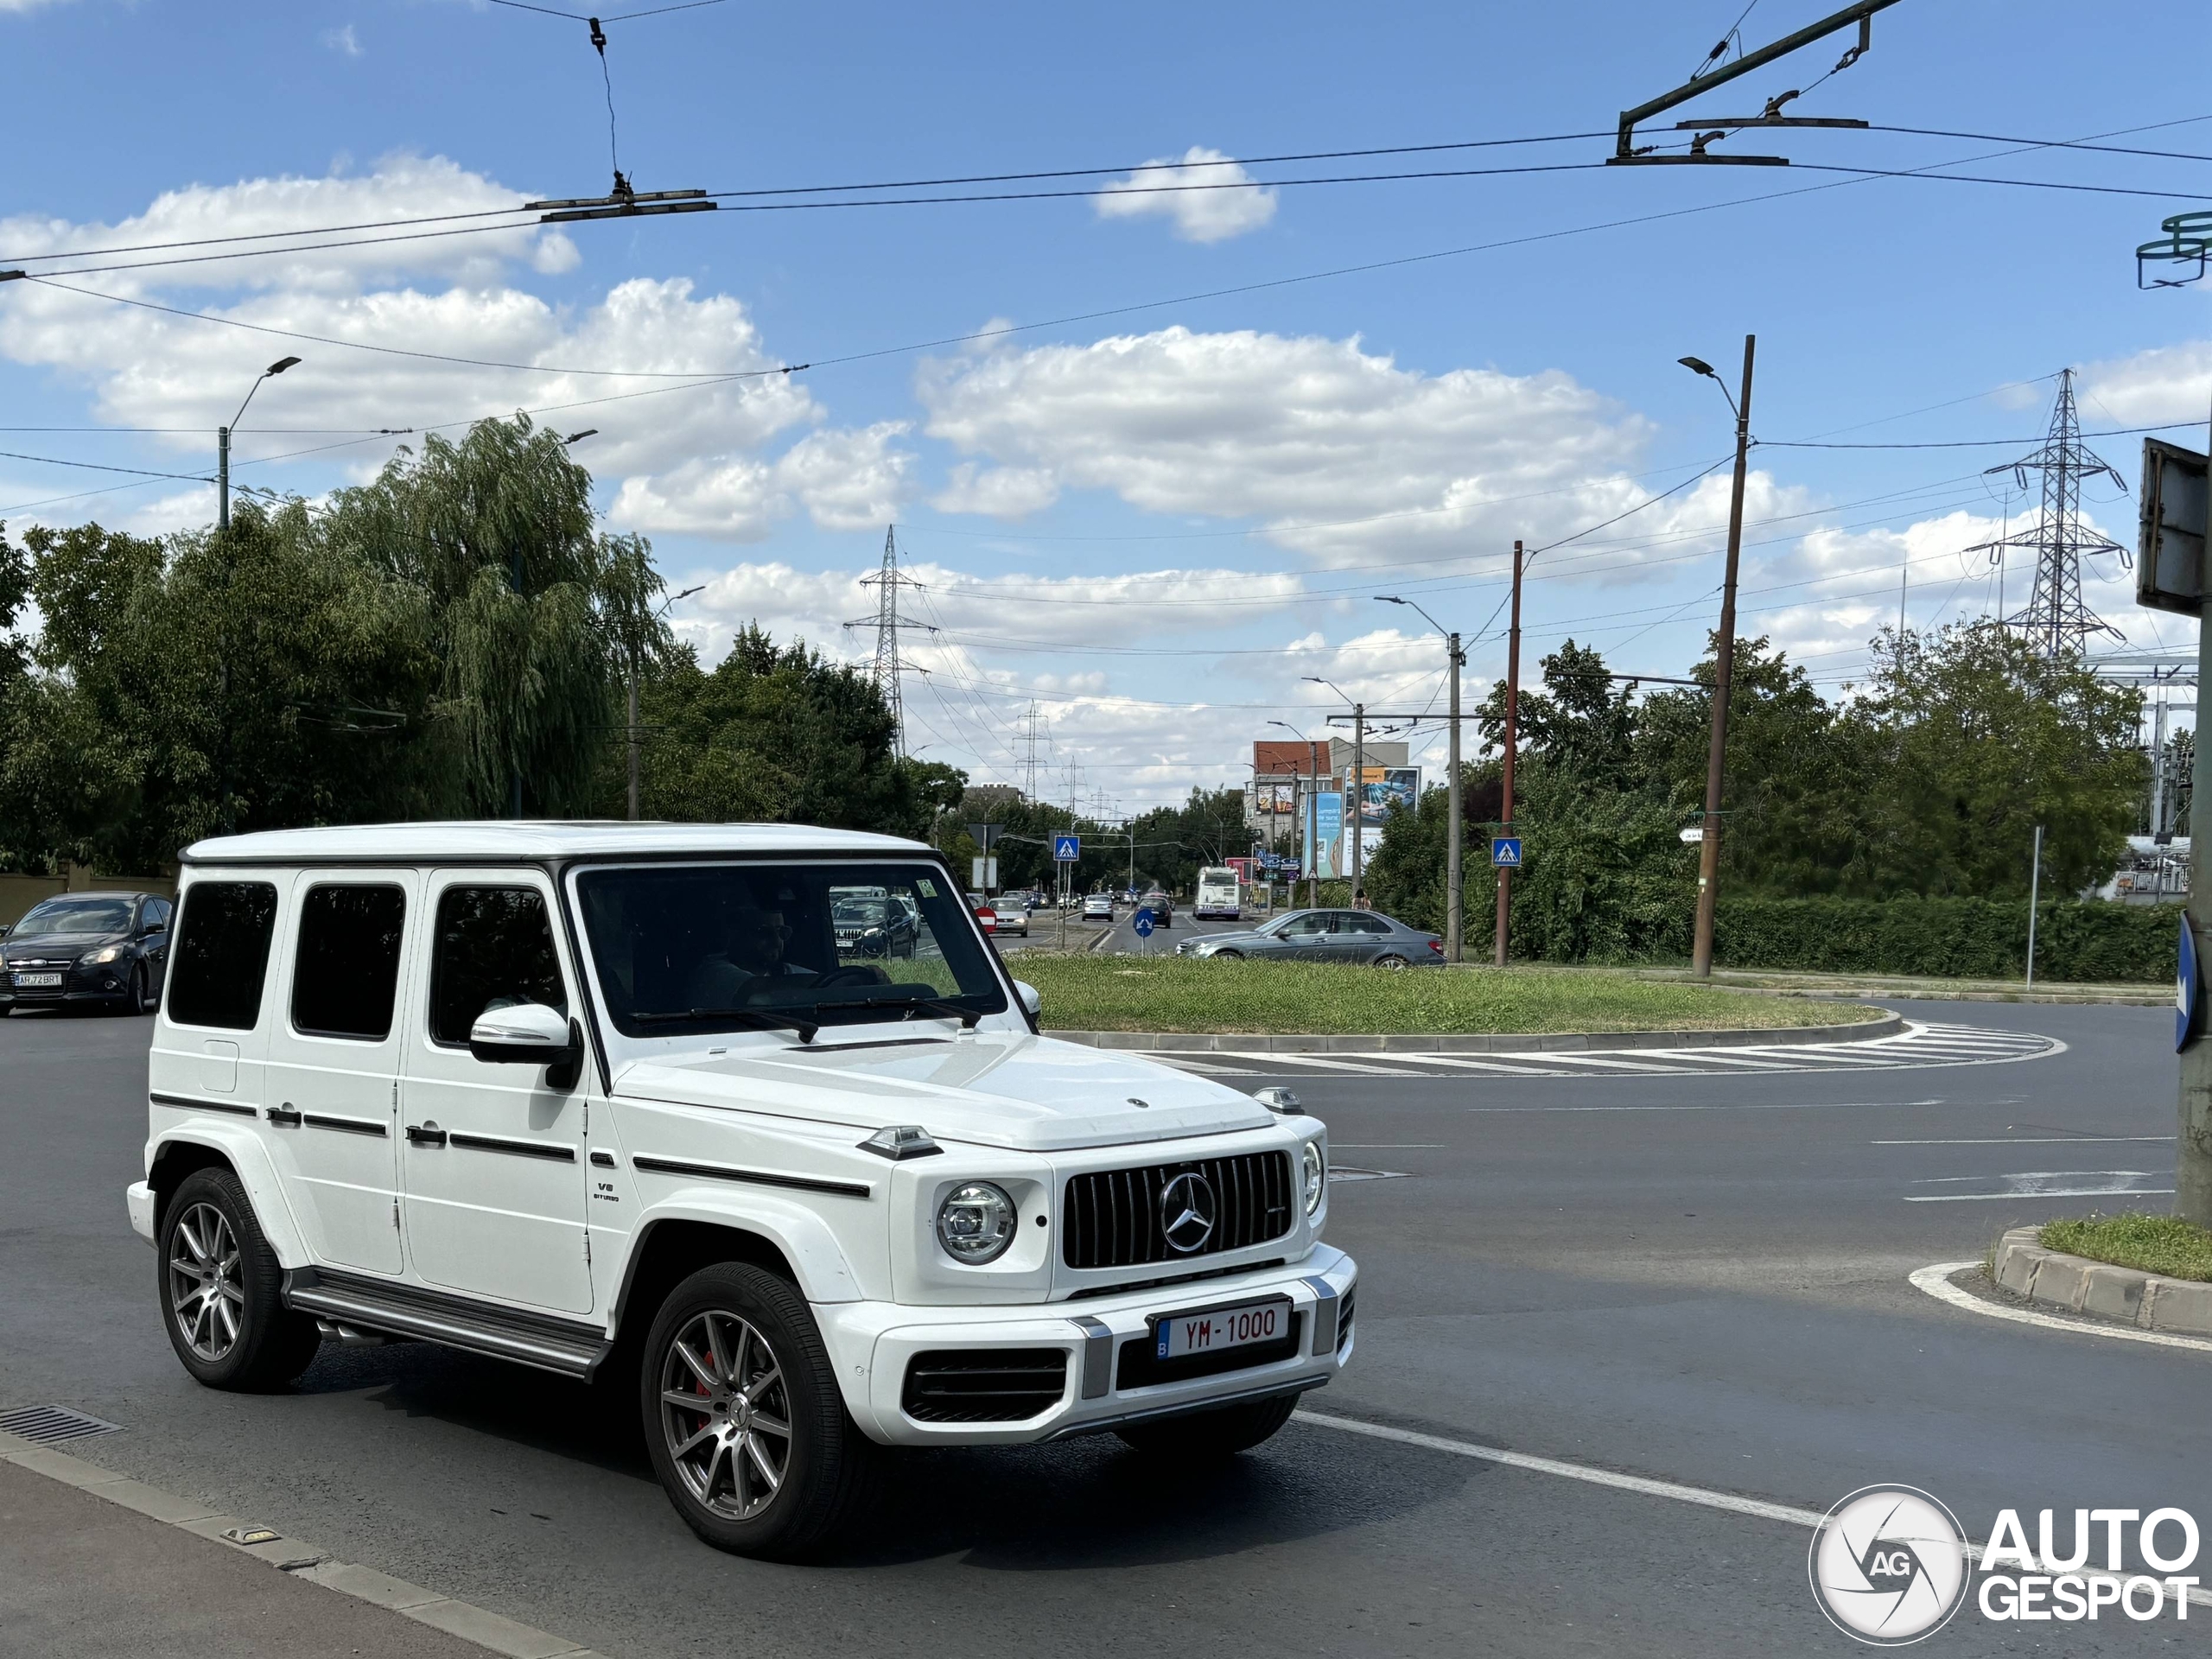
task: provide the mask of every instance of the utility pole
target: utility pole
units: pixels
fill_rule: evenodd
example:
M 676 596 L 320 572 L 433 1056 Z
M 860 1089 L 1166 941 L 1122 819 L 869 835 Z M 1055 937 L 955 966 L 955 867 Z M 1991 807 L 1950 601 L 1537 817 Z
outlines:
M 1309 873 L 1309 907 L 1319 909 L 1319 856 L 1318 831 L 1319 766 L 1318 744 L 1309 738 L 1309 766 L 1307 795 L 1306 861 Z
M 232 428 L 227 424 L 219 428 L 219 530 L 227 531 L 230 526 L 229 489 L 230 457 Z
M 1502 827 L 1510 830 L 1513 823 L 1515 777 L 1517 741 L 1517 706 L 1523 561 L 1523 542 L 1515 541 L 1503 741 Z M 1497 867 L 1493 965 L 1503 969 L 1509 961 L 1511 868 Z
M 1447 807 L 1449 820 L 1447 841 L 1446 959 L 1455 964 L 1464 961 L 1464 835 L 1461 768 L 1461 679 L 1465 659 L 1459 632 L 1446 636 L 1450 664 Z
M 1352 896 L 1355 902 L 1361 890 L 1364 807 L 1364 703 L 1354 702 L 1354 734 L 1353 780 L 1348 797 L 1351 808 L 1350 830 L 1351 849 L 1350 877 Z
M 1726 749 L 1734 644 L 1737 592 L 1747 465 L 1756 335 L 1747 334 L 1745 343 L 1740 399 L 1736 403 L 1737 439 L 1720 620 L 1716 651 L 1705 807 L 1701 821 L 1700 858 L 1692 968 L 1694 977 L 1710 978 L 1713 946 Z

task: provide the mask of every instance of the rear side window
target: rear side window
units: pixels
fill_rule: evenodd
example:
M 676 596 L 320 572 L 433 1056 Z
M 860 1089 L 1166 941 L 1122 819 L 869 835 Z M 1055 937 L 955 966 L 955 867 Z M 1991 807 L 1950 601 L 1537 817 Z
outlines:
M 331 885 L 311 887 L 302 906 L 292 993 L 292 1024 L 302 1033 L 377 1041 L 386 1039 L 391 1027 L 405 912 L 404 893 L 397 886 Z
M 1348 912 L 1341 917 L 1339 931 L 1373 935 L 1389 934 L 1391 931 L 1387 922 L 1376 916 L 1357 912 Z
M 273 934 L 276 895 L 273 884 L 258 881 L 200 881 L 187 889 L 179 934 L 173 953 L 168 994 L 168 1018 L 180 1024 L 240 1029 L 252 1029 L 257 1020 Z
M 534 1001 L 566 1013 L 567 1004 L 544 899 L 535 888 L 454 887 L 439 898 L 430 989 L 430 1033 L 435 1042 L 465 1046 L 475 1020 L 488 1008 Z

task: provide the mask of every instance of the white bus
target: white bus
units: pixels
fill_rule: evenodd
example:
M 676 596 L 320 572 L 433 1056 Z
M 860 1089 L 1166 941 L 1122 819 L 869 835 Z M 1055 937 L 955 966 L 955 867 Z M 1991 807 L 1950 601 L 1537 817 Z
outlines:
M 1236 870 L 1225 866 L 1202 868 L 1198 874 L 1192 912 L 1194 918 L 1241 919 L 1240 890 Z

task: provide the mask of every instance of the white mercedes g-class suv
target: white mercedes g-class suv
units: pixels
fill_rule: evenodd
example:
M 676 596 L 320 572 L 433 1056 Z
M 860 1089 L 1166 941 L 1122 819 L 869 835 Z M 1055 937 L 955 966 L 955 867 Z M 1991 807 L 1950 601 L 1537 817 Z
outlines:
M 152 1038 L 145 1179 L 127 1192 L 132 1226 L 156 1246 L 161 1314 L 182 1364 L 210 1387 L 280 1388 L 307 1368 L 321 1341 L 429 1340 L 614 1387 L 637 1400 L 653 1464 L 677 1510 L 706 1541 L 733 1551 L 791 1555 L 822 1543 L 855 1510 L 877 1446 L 1007 1445 L 1111 1429 L 1136 1448 L 1190 1459 L 1254 1446 L 1350 1359 L 1356 1265 L 1320 1240 L 1328 1210 L 1325 1128 L 1279 1094 L 1270 1103 L 1138 1057 L 1040 1037 L 1035 993 L 1009 978 L 941 854 L 896 837 L 794 827 L 496 823 L 365 826 L 253 834 L 201 842 L 186 851 L 172 966 Z M 840 944 L 835 913 L 853 892 L 896 900 L 918 923 L 911 954 Z

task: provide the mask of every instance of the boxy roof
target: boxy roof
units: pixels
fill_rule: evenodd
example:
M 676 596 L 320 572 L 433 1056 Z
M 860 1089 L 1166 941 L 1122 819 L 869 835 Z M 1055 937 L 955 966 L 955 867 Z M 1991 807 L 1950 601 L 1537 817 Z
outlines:
M 181 859 L 188 864 L 368 862 L 399 864 L 537 861 L 584 856 L 747 854 L 933 855 L 933 849 L 918 842 L 867 832 L 776 823 L 690 823 L 518 820 L 462 822 L 418 822 L 265 831 L 201 840 L 185 849 Z

